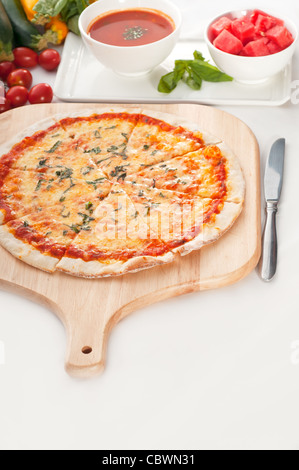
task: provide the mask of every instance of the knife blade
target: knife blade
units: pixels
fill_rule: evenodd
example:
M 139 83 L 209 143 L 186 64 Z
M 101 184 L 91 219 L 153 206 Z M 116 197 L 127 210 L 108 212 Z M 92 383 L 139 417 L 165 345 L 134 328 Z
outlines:
M 277 237 L 276 216 L 278 209 L 278 203 L 280 198 L 282 186 L 284 166 L 285 148 L 286 143 L 285 139 L 281 138 L 274 142 L 271 148 L 265 169 L 264 182 L 264 189 L 266 204 L 266 220 L 263 234 L 262 245 L 262 255 L 258 267 L 261 278 L 267 282 L 272 280 L 276 272 L 277 266 L 277 258 L 278 250 Z

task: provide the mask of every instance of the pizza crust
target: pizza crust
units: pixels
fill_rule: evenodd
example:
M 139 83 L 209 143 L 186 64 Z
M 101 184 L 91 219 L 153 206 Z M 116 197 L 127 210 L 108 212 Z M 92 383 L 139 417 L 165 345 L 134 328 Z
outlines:
M 61 271 L 65 273 L 81 277 L 90 278 L 94 278 L 114 276 L 122 275 L 129 272 L 132 273 L 155 266 L 172 262 L 174 259 L 174 253 L 169 252 L 162 256 L 155 257 L 147 256 L 133 258 L 125 262 L 115 262 L 109 265 L 96 261 L 89 261 L 87 262 L 81 259 L 75 259 L 67 257 L 62 258 L 56 267 L 58 271 Z
M 205 145 L 216 145 L 222 142 L 222 140 L 210 133 L 200 128 L 200 126 L 196 123 L 189 121 L 184 118 L 174 115 L 157 111 L 153 111 L 144 109 L 142 111 L 143 114 L 147 114 L 156 119 L 164 121 L 169 124 L 176 127 L 182 127 L 189 131 L 199 134 L 203 140 Z
M 230 202 L 225 202 L 223 208 L 220 213 L 215 216 L 213 222 L 204 225 L 202 232 L 196 237 L 192 240 L 177 248 L 172 250 L 175 253 L 185 256 L 193 251 L 201 248 L 205 245 L 212 243 L 216 241 L 226 232 L 230 229 L 242 211 L 243 206 L 242 202 L 238 204 Z
M 218 146 L 221 151 L 222 155 L 226 158 L 227 162 L 226 171 L 227 169 L 227 179 L 226 183 L 227 187 L 227 195 L 226 202 L 233 202 L 238 204 L 242 204 L 244 200 L 245 194 L 245 182 L 242 170 L 239 161 L 236 156 L 232 151 L 225 143 L 218 144 Z
M 56 270 L 56 266 L 59 261 L 59 258 L 56 258 L 50 255 L 43 254 L 31 245 L 21 240 L 16 238 L 9 230 L 7 226 L 0 226 L 0 244 L 8 251 L 14 256 L 20 260 L 23 261 L 32 266 L 47 272 L 52 273 Z

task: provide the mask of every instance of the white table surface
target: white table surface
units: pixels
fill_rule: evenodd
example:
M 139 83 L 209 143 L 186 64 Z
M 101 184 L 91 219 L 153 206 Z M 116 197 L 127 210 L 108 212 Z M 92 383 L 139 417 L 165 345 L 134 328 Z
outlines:
M 298 302 L 299 280 L 298 178 L 299 164 L 299 81 L 294 83 L 293 101 L 279 108 L 247 107 L 228 107 L 222 108 L 240 118 L 253 130 L 260 144 L 262 170 L 272 142 L 278 137 L 285 137 L 287 141 L 284 184 L 278 216 L 279 258 L 277 275 L 271 283 L 263 283 L 255 271 L 235 285 L 217 290 L 192 294 L 153 305 L 137 312 L 120 323 L 112 332 L 109 343 L 106 369 L 102 376 L 86 381 L 70 378 L 63 369 L 66 339 L 63 326 L 50 310 L 16 295 L 0 291 L 0 449 L 173 449 L 299 449 L 299 309 Z M 176 0 L 184 12 L 185 26 L 188 30 L 202 20 L 234 8 L 248 7 L 249 1 L 231 0 L 223 6 L 222 1 Z M 292 0 L 258 0 L 259 8 L 274 10 L 292 18 L 299 25 L 299 5 Z M 38 70 L 34 72 L 34 82 L 45 81 L 54 85 L 55 75 Z M 299 43 L 294 60 L 293 78 L 299 80 Z

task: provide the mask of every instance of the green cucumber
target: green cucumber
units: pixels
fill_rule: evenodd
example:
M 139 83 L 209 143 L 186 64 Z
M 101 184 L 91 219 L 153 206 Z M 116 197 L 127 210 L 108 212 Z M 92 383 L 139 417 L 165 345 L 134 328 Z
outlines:
M 20 1 L 21 0 L 1 0 L 13 28 L 15 40 L 17 46 L 21 46 L 28 47 L 37 51 L 47 48 L 52 41 L 52 31 L 48 31 L 44 34 L 40 34 L 39 30 L 28 20 Z
M 13 29 L 7 14 L 2 4 L 1 0 L 0 1 L 0 62 L 5 61 L 13 61 L 14 57 L 12 52 L 13 46 Z

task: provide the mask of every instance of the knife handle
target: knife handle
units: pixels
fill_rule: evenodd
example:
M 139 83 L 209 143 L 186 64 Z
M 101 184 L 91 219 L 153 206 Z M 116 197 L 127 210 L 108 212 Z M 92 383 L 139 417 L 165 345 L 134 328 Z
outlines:
M 278 212 L 277 202 L 267 202 L 266 209 L 266 219 L 262 243 L 262 256 L 259 265 L 259 270 L 261 278 L 265 281 L 270 281 L 274 276 L 276 272 L 277 262 L 277 239 L 276 218 L 277 210 Z

